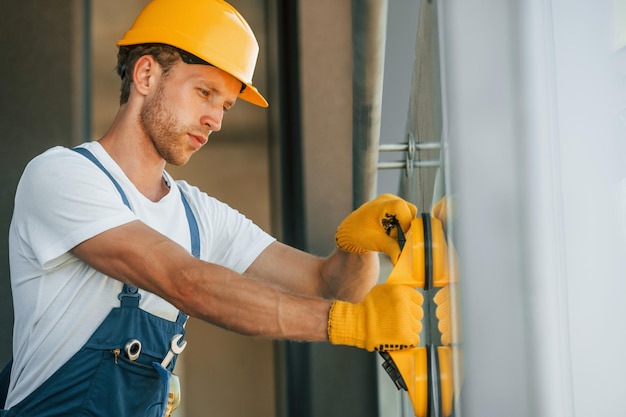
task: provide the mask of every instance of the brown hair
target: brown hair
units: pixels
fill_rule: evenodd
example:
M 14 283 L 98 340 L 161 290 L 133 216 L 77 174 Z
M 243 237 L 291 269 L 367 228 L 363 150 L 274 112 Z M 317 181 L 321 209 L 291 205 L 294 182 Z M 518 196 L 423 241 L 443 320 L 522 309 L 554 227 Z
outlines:
M 139 44 L 141 45 L 123 46 L 119 48 L 117 60 L 117 72 L 120 76 L 122 80 L 120 99 L 120 105 L 124 104 L 128 101 L 130 93 L 130 86 L 132 82 L 132 74 L 136 63 L 139 58 L 146 55 L 151 55 L 159 64 L 162 68 L 165 77 L 176 61 L 180 58 L 177 48 L 163 44 Z

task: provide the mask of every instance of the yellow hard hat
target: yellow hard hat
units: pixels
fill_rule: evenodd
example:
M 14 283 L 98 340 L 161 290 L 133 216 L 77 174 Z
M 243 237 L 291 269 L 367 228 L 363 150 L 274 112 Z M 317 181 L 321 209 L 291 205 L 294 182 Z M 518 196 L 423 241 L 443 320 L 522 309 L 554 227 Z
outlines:
M 139 14 L 129 31 L 117 43 L 117 47 L 124 46 L 151 43 L 167 44 L 183 50 L 232 75 L 245 85 L 238 97 L 261 107 L 267 107 L 268 103 L 252 84 L 252 79 L 259 50 L 258 44 L 253 32 L 241 14 L 229 4 L 222 0 L 152 0 Z

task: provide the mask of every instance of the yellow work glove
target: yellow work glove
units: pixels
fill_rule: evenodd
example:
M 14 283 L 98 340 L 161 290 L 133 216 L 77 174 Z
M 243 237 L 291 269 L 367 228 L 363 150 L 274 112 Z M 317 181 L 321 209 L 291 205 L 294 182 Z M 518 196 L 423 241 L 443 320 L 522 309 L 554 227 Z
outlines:
M 343 220 L 336 233 L 336 242 L 338 247 L 348 252 L 357 253 L 365 253 L 369 251 L 384 252 L 389 256 L 393 264 L 395 264 L 401 252 L 398 240 L 397 224 L 405 233 L 409 230 L 412 219 L 416 218 L 417 210 L 416 206 L 392 194 L 383 194 L 375 199 L 362 205 Z
M 338 300 L 334 301 L 329 312 L 328 333 L 330 343 L 354 346 L 371 351 L 390 351 L 413 347 L 419 345 L 419 333 L 422 327 L 421 322 L 423 315 L 422 305 L 423 301 L 423 296 L 413 288 L 403 285 L 381 284 L 372 288 L 363 301 L 357 304 L 353 304 Z

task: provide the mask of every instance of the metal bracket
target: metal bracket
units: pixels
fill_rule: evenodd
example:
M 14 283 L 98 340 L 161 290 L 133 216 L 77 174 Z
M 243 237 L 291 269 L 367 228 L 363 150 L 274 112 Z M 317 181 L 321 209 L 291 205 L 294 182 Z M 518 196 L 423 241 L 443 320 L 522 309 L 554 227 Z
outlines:
M 442 148 L 440 142 L 426 142 L 418 143 L 413 133 L 409 131 L 407 143 L 393 144 L 383 144 L 379 145 L 379 152 L 406 152 L 405 160 L 393 161 L 379 161 L 377 165 L 378 169 L 406 169 L 409 177 L 413 175 L 413 168 L 439 167 L 440 163 L 439 159 L 433 160 L 419 160 L 417 157 L 417 150 L 437 150 Z

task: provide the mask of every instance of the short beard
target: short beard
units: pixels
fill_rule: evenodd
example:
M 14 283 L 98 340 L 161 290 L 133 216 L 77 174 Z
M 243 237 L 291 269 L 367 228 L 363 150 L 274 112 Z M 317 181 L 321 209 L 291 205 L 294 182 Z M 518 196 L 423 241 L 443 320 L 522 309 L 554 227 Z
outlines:
M 180 166 L 187 163 L 191 154 L 187 154 L 181 149 L 180 136 L 184 130 L 180 126 L 175 117 L 164 104 L 164 89 L 162 83 L 158 89 L 154 97 L 148 100 L 142 108 L 139 118 L 140 124 L 143 130 L 153 144 L 158 154 L 168 163 L 176 166 Z

